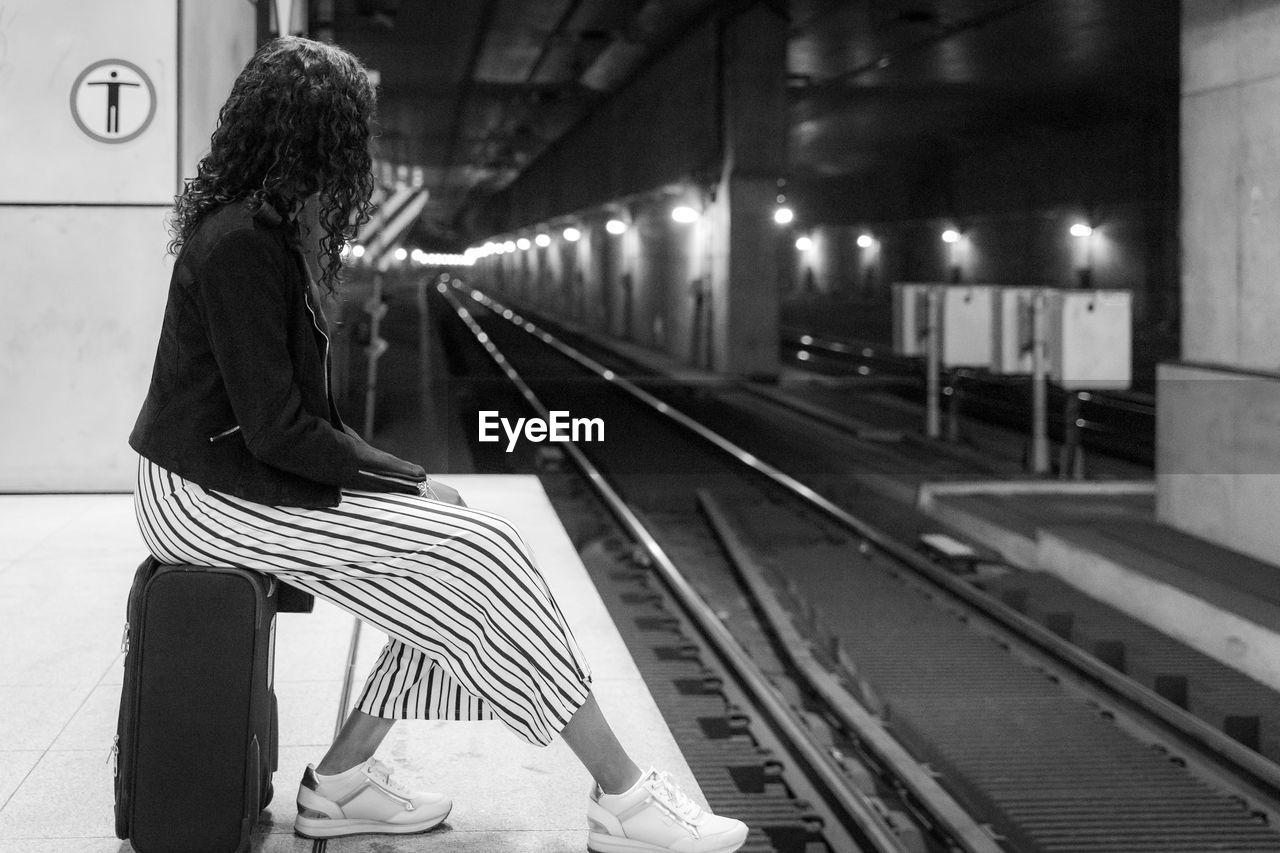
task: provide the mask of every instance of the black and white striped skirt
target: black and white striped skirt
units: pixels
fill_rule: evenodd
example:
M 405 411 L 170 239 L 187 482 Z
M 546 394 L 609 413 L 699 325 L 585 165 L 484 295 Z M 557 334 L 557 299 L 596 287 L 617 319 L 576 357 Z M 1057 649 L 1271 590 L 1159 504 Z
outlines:
M 141 457 L 135 494 L 135 509 L 144 540 L 155 557 L 165 563 L 239 567 L 271 574 L 334 604 L 385 632 L 391 638 L 370 674 L 355 707 L 370 715 L 393 719 L 499 720 L 531 743 L 547 745 L 584 702 L 590 690 L 590 671 L 529 549 L 512 524 L 500 515 L 411 495 L 344 490 L 339 507 L 317 509 L 269 506 L 204 489 Z

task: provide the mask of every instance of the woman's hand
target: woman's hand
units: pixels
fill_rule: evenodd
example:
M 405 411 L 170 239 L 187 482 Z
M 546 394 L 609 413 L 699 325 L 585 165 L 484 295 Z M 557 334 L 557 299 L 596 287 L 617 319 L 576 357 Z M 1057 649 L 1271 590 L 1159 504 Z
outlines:
M 429 492 L 428 496 L 433 496 L 437 499 L 443 502 L 465 507 L 466 505 L 458 491 L 454 488 L 440 481 L 429 478 L 425 482 L 426 487 Z
M 426 480 L 426 472 L 420 465 L 403 460 L 360 441 L 355 444 L 358 468 L 355 478 L 350 482 L 344 483 L 344 487 L 374 491 L 390 491 L 408 493 L 418 492 L 420 484 Z

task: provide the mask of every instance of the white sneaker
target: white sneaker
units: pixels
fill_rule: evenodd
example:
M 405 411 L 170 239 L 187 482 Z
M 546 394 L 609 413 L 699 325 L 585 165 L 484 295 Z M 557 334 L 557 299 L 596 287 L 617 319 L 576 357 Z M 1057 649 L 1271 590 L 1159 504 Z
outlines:
M 305 771 L 297 796 L 298 813 L 294 831 L 305 838 L 322 839 L 365 833 L 410 834 L 424 832 L 440 824 L 448 815 L 452 806 L 451 799 L 440 794 L 409 791 L 390 779 L 390 769 L 381 762 L 371 759 L 365 763 L 342 773 L 331 776 L 319 776 L 310 764 Z
M 740 847 L 747 836 L 748 828 L 743 822 L 715 815 L 701 807 L 679 788 L 666 772 L 660 773 L 651 769 L 628 791 L 615 795 L 603 794 L 597 785 L 591 792 L 588 805 L 588 850 L 597 853 L 730 853 Z

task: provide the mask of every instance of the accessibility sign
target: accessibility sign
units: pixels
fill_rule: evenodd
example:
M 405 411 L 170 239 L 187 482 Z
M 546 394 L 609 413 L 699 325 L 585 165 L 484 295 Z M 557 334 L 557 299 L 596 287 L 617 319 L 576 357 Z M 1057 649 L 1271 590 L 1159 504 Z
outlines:
M 80 73 L 73 84 L 70 95 L 71 114 L 80 130 L 96 141 L 115 144 L 127 142 L 140 136 L 152 122 L 157 109 L 157 96 L 155 87 L 145 72 L 135 64 L 121 59 L 106 59 L 92 63 Z
M 0 0 L 0 212 L 9 204 L 139 204 L 171 206 L 180 184 L 179 34 L 178 8 L 208 7 L 209 27 L 231 27 L 230 21 L 241 21 L 238 53 L 252 49 L 252 15 L 248 25 L 225 3 L 177 3 L 172 0 Z M 230 78 L 223 67 L 234 63 L 228 49 L 197 26 L 192 34 L 193 80 L 220 72 L 217 89 L 229 88 Z M 206 143 L 217 113 L 201 85 L 192 86 L 194 102 L 188 121 L 193 150 Z M 193 17 L 204 22 L 205 11 Z

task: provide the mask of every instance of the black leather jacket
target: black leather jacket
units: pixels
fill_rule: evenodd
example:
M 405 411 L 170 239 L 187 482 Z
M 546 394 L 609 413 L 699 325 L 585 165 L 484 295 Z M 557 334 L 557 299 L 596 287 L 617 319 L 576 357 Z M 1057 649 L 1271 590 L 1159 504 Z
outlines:
M 421 468 L 371 447 L 343 424 L 328 388 L 327 331 L 297 239 L 297 226 L 268 205 L 234 203 L 211 211 L 184 245 L 174 265 L 150 388 L 128 442 L 139 454 L 201 486 L 264 504 L 309 507 L 338 506 L 341 488 L 412 492 L 425 474 Z

